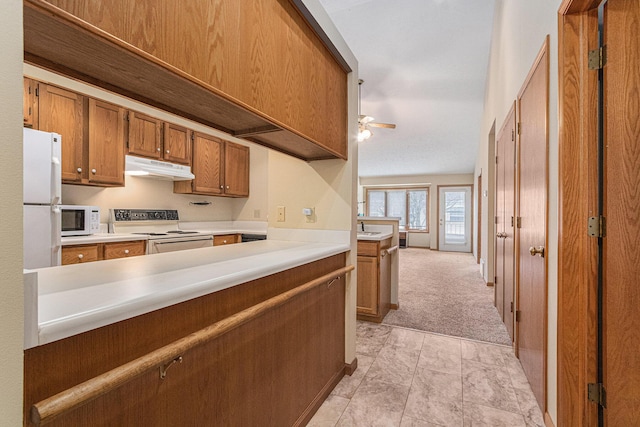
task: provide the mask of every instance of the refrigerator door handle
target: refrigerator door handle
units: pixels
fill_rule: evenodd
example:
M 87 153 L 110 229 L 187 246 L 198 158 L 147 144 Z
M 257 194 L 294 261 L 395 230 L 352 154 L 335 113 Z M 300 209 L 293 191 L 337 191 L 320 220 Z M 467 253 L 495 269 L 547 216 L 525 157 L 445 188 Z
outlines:
M 61 209 L 57 204 L 52 207 L 52 234 L 51 238 L 52 246 L 51 251 L 52 249 L 52 266 L 57 266 L 61 265 L 61 230 L 62 226 L 61 221 Z
M 52 181 L 52 199 L 51 203 L 54 205 L 61 203 L 61 163 L 59 158 L 54 156 L 52 159 L 53 174 Z

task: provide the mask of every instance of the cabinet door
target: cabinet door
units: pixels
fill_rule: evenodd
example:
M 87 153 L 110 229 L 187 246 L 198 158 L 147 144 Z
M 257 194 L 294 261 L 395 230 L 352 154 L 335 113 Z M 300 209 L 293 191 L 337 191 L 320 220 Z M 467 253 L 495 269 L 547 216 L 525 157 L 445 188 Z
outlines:
M 38 119 L 37 115 L 38 111 L 37 98 L 35 95 L 37 86 L 37 82 L 29 78 L 23 78 L 23 126 L 30 127 L 38 130 Z
M 379 286 L 378 277 L 378 262 L 376 257 L 357 256 L 357 266 L 358 270 L 357 277 L 357 310 L 359 313 L 377 315 L 378 311 Z
M 40 83 L 38 91 L 39 95 L 39 130 L 59 133 L 62 138 L 62 182 L 80 182 L 82 178 L 84 131 L 83 121 L 84 115 L 84 97 L 79 94 L 52 86 Z
M 116 185 L 124 185 L 124 118 L 125 110 L 121 107 L 99 100 L 89 99 L 89 142 L 88 146 L 89 154 L 89 182 L 94 183 Z
M 249 197 L 249 148 L 242 145 L 230 142 L 225 142 L 225 156 L 224 173 L 225 177 L 224 184 L 224 192 L 228 195 L 242 197 Z
M 129 111 L 128 116 L 129 123 L 128 142 L 128 150 L 129 154 L 158 159 L 162 158 L 162 143 L 161 139 L 162 129 L 162 121 L 158 119 L 139 113 L 133 111 Z
M 61 264 L 64 265 L 74 264 L 97 261 L 99 258 L 99 247 L 96 243 L 95 245 L 85 245 L 63 246 L 61 254 Z
M 191 151 L 192 141 L 191 136 L 192 132 L 188 129 L 174 124 L 164 122 L 164 151 L 163 156 L 166 161 L 188 165 L 191 165 Z
M 136 241 L 104 243 L 104 260 L 136 256 L 145 255 L 146 251 L 146 242 L 142 240 Z
M 205 194 L 221 194 L 223 191 L 221 179 L 222 177 L 222 159 L 223 141 L 214 137 L 196 132 L 194 136 L 192 169 L 195 176 L 192 187 L 194 193 Z

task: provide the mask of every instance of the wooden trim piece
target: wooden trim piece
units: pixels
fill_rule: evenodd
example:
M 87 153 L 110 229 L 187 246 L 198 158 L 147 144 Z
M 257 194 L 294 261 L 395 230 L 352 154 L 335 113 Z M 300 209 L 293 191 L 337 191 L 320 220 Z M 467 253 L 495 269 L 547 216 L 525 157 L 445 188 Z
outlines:
M 546 427 L 555 427 L 555 426 L 552 419 L 551 418 L 550 414 L 547 412 L 545 412 L 544 415 L 544 422 Z
M 345 363 L 345 368 L 344 372 L 345 374 L 350 376 L 356 371 L 358 366 L 358 361 L 355 357 L 351 363 Z
M 111 391 L 116 389 L 140 375 L 174 360 L 191 349 L 219 337 L 280 306 L 304 293 L 325 283 L 331 284 L 333 280 L 354 270 L 354 265 L 349 265 L 322 276 L 246 309 L 136 359 L 48 398 L 33 405 L 31 409 L 31 421 L 36 424 L 44 424 Z
M 399 302 L 395 304 L 391 303 L 390 305 L 390 309 L 397 310 L 399 309 Z

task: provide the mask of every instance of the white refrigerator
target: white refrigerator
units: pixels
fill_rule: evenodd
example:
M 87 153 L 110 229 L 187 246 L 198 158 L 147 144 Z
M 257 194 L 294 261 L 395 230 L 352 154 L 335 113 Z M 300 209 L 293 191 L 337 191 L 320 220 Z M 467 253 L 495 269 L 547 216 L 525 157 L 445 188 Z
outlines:
M 23 135 L 23 191 L 24 268 L 30 269 L 60 265 L 61 249 L 61 215 L 59 205 L 61 201 L 61 138 L 59 134 L 43 132 L 25 128 Z

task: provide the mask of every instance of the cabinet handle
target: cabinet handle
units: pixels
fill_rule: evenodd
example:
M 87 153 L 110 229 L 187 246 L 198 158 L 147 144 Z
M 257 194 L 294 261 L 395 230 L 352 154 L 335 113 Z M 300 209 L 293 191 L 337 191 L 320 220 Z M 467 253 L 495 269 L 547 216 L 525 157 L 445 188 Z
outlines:
M 227 242 L 227 240 L 223 240 L 223 244 L 226 244 Z
M 77 169 L 77 173 L 81 173 L 82 172 L 82 168 L 78 167 Z
M 220 189 L 224 189 L 224 185 L 223 187 L 221 184 Z
M 97 171 L 95 168 L 91 170 L 92 174 L 96 174 L 97 172 Z
M 157 151 L 160 152 L 161 150 L 161 148 L 159 147 L 157 147 Z
M 84 255 L 82 254 L 78 254 L 78 259 L 82 260 L 84 257 Z
M 129 252 L 129 249 L 125 249 L 124 252 L 124 254 L 129 254 L 130 250 Z
M 170 154 L 170 150 L 166 150 L 166 154 Z
M 226 189 L 229 189 L 229 186 L 227 184 Z

